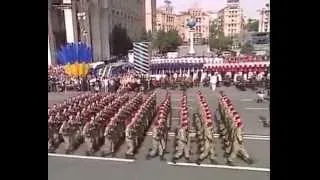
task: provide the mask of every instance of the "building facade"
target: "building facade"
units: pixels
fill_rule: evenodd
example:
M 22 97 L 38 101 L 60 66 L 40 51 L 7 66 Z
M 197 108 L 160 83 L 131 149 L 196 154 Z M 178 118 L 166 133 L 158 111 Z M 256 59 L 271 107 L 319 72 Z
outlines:
M 218 24 L 219 28 L 223 33 L 224 31 L 224 35 L 230 37 L 236 37 L 244 30 L 245 26 L 245 24 L 243 16 L 243 11 L 240 5 L 239 1 L 233 0 L 228 0 L 227 2 L 227 6 L 219 11 L 218 14 Z
M 218 12 L 208 11 L 206 13 L 209 17 L 209 21 L 210 23 L 216 21 L 218 18 Z
M 170 30 L 175 28 L 175 18 L 176 16 L 173 11 L 173 7 L 169 5 L 165 5 L 157 9 L 156 14 L 156 29 L 157 31 L 162 30 L 166 31 L 166 32 Z
M 259 28 L 259 32 L 270 32 L 270 9 L 269 4 L 266 4 L 265 8 L 262 8 L 260 11 Z
M 175 26 L 179 33 L 181 37 L 185 43 L 189 42 L 190 38 L 189 28 L 186 25 L 191 18 L 192 18 L 196 21 L 196 25 L 194 29 L 194 34 L 193 36 L 195 45 L 196 44 L 200 44 L 204 43 L 208 40 L 209 36 L 210 16 L 204 11 L 200 8 L 192 8 L 185 12 L 181 12 L 180 14 L 176 16 Z
M 48 29 L 49 42 L 51 53 L 51 61 L 55 63 L 55 57 L 53 57 L 60 45 L 62 45 L 67 42 L 76 42 L 83 39 L 81 37 L 81 31 L 85 32 L 88 40 L 87 44 L 92 46 L 94 61 L 105 60 L 110 59 L 110 50 L 109 37 L 115 25 L 120 25 L 126 29 L 129 36 L 132 40 L 134 40 L 142 35 L 146 25 L 145 0 L 82 0 L 78 1 L 72 0 L 48 0 Z M 62 28 L 65 30 L 59 30 L 60 33 L 64 31 L 65 41 L 56 44 L 56 36 L 55 32 L 58 31 L 56 27 Z M 59 16 L 52 13 L 53 9 L 60 11 L 64 14 L 63 19 L 55 18 L 55 16 Z M 56 24 L 63 24 L 58 26 Z M 60 22 L 64 20 L 64 23 Z M 86 30 L 82 29 L 86 28 Z
M 146 28 L 146 32 L 151 31 L 151 32 L 155 31 L 156 27 L 156 0 L 145 0 L 145 14 L 146 12 L 145 16 L 146 26 L 145 24 Z

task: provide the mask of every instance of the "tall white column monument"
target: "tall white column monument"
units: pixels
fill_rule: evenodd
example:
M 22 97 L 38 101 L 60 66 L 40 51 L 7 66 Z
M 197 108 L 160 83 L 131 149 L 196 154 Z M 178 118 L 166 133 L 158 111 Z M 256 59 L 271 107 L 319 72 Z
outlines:
M 188 22 L 187 21 L 187 25 L 189 28 L 189 37 L 190 41 L 189 48 L 189 54 L 193 55 L 194 53 L 195 55 L 194 44 L 194 28 L 196 25 L 195 19 L 192 16 Z

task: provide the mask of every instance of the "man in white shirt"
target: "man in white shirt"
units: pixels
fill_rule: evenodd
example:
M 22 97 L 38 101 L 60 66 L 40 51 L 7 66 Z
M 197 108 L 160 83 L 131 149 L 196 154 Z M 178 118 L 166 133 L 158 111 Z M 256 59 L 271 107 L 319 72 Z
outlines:
M 104 87 L 104 91 L 105 93 L 108 92 L 108 80 L 109 79 L 105 78 L 103 79 L 103 83 L 102 83 Z
M 237 79 L 239 75 L 240 74 L 236 73 L 234 75 L 234 83 L 238 82 L 237 81 Z
M 203 83 L 205 78 L 207 77 L 207 74 L 204 70 L 201 75 L 201 83 Z
M 211 76 L 210 80 L 212 91 L 215 91 L 216 87 L 217 79 L 217 75 L 215 74 L 212 76 Z

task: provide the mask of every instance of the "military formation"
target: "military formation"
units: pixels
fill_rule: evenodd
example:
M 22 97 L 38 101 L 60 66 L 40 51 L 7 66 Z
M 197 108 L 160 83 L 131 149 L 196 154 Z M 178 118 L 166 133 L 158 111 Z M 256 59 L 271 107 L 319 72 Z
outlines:
M 185 160 L 189 162 L 190 160 L 190 147 L 191 143 L 190 141 L 191 139 L 189 135 L 189 129 L 188 124 L 190 124 L 189 121 L 189 115 L 187 103 L 187 97 L 185 92 L 183 92 L 182 98 L 180 106 L 180 111 L 179 116 L 180 114 L 179 122 L 180 126 L 176 131 L 175 133 L 174 148 L 175 149 L 173 154 L 172 161 L 174 163 L 176 163 L 176 161 L 184 156 Z
M 165 160 L 165 154 L 167 153 L 168 139 L 168 133 L 172 124 L 172 112 L 171 95 L 168 90 L 165 97 L 157 107 L 157 98 L 155 92 L 144 93 L 128 92 L 120 89 L 117 93 L 89 93 L 67 99 L 62 104 L 56 105 L 48 109 L 48 151 L 53 153 L 62 141 L 66 153 L 71 153 L 75 151 L 79 145 L 84 144 L 86 149 L 85 154 L 89 156 L 95 154 L 99 149 L 102 157 L 110 156 L 114 156 L 120 145 L 124 144 L 126 148 L 125 158 L 135 158 L 137 151 L 143 142 L 147 132 L 150 127 L 152 132 L 152 140 L 146 159 L 150 159 L 158 156 L 161 160 Z M 212 164 L 217 164 L 216 156 L 217 158 L 216 149 L 220 138 L 227 164 L 232 165 L 235 158 L 239 155 L 243 160 L 249 164 L 253 162 L 244 147 L 243 138 L 243 124 L 230 99 L 221 92 L 218 98 L 218 109 L 214 114 L 210 111 L 206 97 L 199 90 L 196 95 L 199 106 L 196 113 L 191 114 L 188 105 L 188 98 L 184 90 L 179 105 L 179 120 L 177 129 L 174 129 L 175 134 L 173 142 L 172 161 L 175 164 L 179 159 L 184 158 L 187 162 L 191 162 L 193 144 L 195 143 L 197 148 L 197 157 L 194 162 L 200 165 L 205 159 L 209 159 Z M 216 133 L 220 134 L 219 139 L 214 137 Z M 215 118 L 218 112 L 220 116 L 220 119 Z
M 250 157 L 247 151 L 245 150 L 243 140 L 243 122 L 241 121 L 239 113 L 235 111 L 235 109 L 230 99 L 222 92 L 220 92 L 220 94 L 218 104 L 218 110 L 221 116 L 220 120 L 218 122 L 218 130 L 220 135 L 221 143 L 223 146 L 224 151 L 227 162 L 227 164 L 232 165 L 233 165 L 233 160 L 238 156 L 240 156 L 243 160 L 249 164 L 253 164 L 253 160 Z
M 138 109 L 135 114 L 134 113 L 132 117 L 130 117 L 127 125 L 125 131 L 125 139 L 127 148 L 126 157 L 129 158 L 133 158 L 138 149 L 144 140 L 145 134 L 149 128 L 150 124 L 152 121 L 155 115 L 156 111 L 156 93 L 151 93 L 153 94 L 148 95 L 145 100 L 141 106 L 137 106 L 137 104 L 131 104 L 132 109 L 136 108 Z M 141 92 L 138 94 L 142 96 Z
M 172 114 L 171 107 L 171 97 L 168 91 L 165 97 L 165 98 L 160 104 L 158 108 L 158 112 L 156 115 L 152 129 L 152 148 L 149 149 L 149 153 L 147 154 L 146 159 L 155 158 L 153 157 L 159 156 L 160 160 L 165 160 L 164 156 L 166 151 L 167 142 L 168 136 L 168 132 L 169 126 L 171 122 L 171 112 Z
M 197 133 L 199 141 L 199 156 L 196 162 L 198 164 L 200 164 L 204 159 L 209 158 L 211 163 L 213 164 L 217 164 L 216 157 L 216 153 L 215 149 L 217 144 L 215 138 L 214 139 L 215 130 L 214 128 L 212 114 L 210 110 L 206 99 L 199 90 L 197 97 L 200 108 L 199 111 L 200 118 L 198 118 L 197 124 Z

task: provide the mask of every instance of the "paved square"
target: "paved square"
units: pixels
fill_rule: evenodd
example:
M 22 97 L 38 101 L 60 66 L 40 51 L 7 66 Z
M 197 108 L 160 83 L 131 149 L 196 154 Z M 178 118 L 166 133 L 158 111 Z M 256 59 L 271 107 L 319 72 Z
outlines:
M 233 87 L 222 87 L 213 92 L 208 88 L 193 88 L 187 90 L 188 103 L 190 114 L 197 111 L 198 105 L 196 98 L 196 91 L 201 90 L 208 102 L 211 111 L 214 112 L 217 107 L 217 98 L 219 90 L 223 90 L 230 99 L 239 113 L 244 124 L 244 128 L 245 135 L 244 137 L 245 147 L 255 161 L 253 165 L 249 165 L 240 160 L 235 161 L 236 167 L 229 168 L 225 163 L 220 143 L 216 148 L 218 156 L 217 158 L 219 165 L 209 165 L 209 161 L 204 161 L 202 166 L 198 166 L 190 163 L 186 163 L 182 160 L 178 161 L 177 165 L 173 166 L 170 162 L 162 161 L 157 158 L 145 161 L 145 157 L 151 145 L 151 140 L 150 133 L 146 137 L 136 156 L 136 160 L 128 161 L 124 158 L 126 148 L 125 143 L 120 147 L 114 159 L 103 159 L 99 157 L 99 152 L 96 153 L 97 158 L 84 156 L 84 147 L 80 146 L 72 155 L 63 155 L 63 144 L 58 148 L 54 156 L 48 154 L 48 180 L 60 179 L 76 180 L 115 179 L 134 179 L 138 180 L 151 179 L 174 179 L 181 180 L 201 178 L 204 179 L 218 179 L 224 180 L 228 179 L 249 180 L 266 180 L 270 178 L 270 129 L 264 127 L 260 119 L 262 118 L 270 120 L 269 109 L 269 102 L 258 104 L 254 101 L 257 97 L 255 92 L 249 90 L 244 92 L 238 90 Z M 178 125 L 178 104 L 181 98 L 182 92 L 178 90 L 170 90 L 172 98 L 173 114 L 172 129 Z M 48 94 L 48 104 L 58 103 L 63 101 L 67 97 L 73 96 L 80 93 L 76 92 L 69 92 L 65 93 L 52 93 Z M 166 155 L 166 159 L 170 161 L 173 148 L 173 132 L 170 132 L 167 145 L 169 153 Z M 166 90 L 161 89 L 157 89 L 157 102 L 158 104 L 163 100 Z M 195 160 L 195 151 L 191 159 Z

